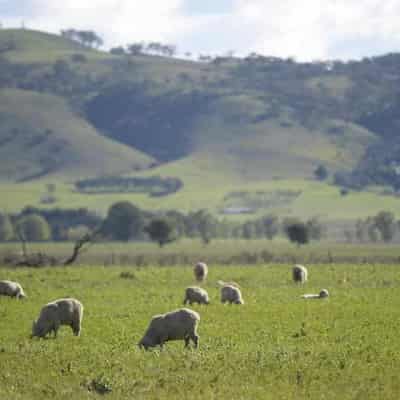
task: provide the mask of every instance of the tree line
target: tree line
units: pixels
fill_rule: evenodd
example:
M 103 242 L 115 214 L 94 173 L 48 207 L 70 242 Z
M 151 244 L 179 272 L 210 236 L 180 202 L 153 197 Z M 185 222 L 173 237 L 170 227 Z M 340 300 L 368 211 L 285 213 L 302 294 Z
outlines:
M 0 214 L 0 241 L 12 241 L 22 237 L 27 241 L 57 241 L 76 240 L 80 237 L 94 230 L 98 232 L 97 237 L 103 240 L 129 241 L 134 240 L 152 240 L 161 246 L 181 238 L 199 238 L 205 245 L 217 238 L 226 238 L 249 239 L 265 238 L 270 240 L 283 233 L 292 241 L 299 244 L 305 244 L 312 240 L 320 240 L 324 235 L 325 229 L 317 218 L 312 218 L 304 222 L 294 218 L 279 219 L 276 215 L 268 215 L 255 219 L 242 222 L 236 222 L 225 219 L 219 219 L 206 210 L 193 211 L 186 214 L 173 210 L 162 213 L 154 213 L 142 210 L 128 201 L 122 201 L 112 204 L 104 218 L 83 208 L 79 209 L 40 209 L 32 207 L 27 207 L 18 214 L 12 215 Z

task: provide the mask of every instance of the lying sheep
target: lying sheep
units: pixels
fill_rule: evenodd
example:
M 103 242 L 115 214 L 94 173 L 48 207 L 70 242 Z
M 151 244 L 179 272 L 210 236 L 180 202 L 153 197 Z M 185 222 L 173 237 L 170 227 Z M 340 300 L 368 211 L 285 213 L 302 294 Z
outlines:
M 327 298 L 329 297 L 329 293 L 328 290 L 324 289 L 322 289 L 319 294 L 305 294 L 301 296 L 301 298 L 306 299 L 322 299 Z
M 244 304 L 244 300 L 242 298 L 241 292 L 239 288 L 235 286 L 229 284 L 225 284 L 221 289 L 221 302 L 223 303 L 228 302 L 231 304 Z
M 19 283 L 11 281 L 6 280 L 2 280 L 1 282 L 0 280 L 0 295 L 8 296 L 17 298 L 18 299 L 22 299 L 27 297 L 25 294 L 23 289 Z
M 153 317 L 145 334 L 138 344 L 139 346 L 147 350 L 150 347 L 154 347 L 158 345 L 162 348 L 165 342 L 172 340 L 185 340 L 185 347 L 189 347 L 190 340 L 192 340 L 196 349 L 199 343 L 199 337 L 197 333 L 197 329 L 200 319 L 200 315 L 194 311 L 186 308 L 182 308 L 162 315 L 157 315 Z
M 209 303 L 209 297 L 207 292 L 203 289 L 199 287 L 187 287 L 185 291 L 185 298 L 183 303 L 185 306 L 188 302 L 191 306 L 192 303 L 204 304 L 208 305 Z
M 194 273 L 195 277 L 198 282 L 203 282 L 206 278 L 208 274 L 208 269 L 207 265 L 203 262 L 199 262 L 195 265 L 194 269 Z
M 72 329 L 75 336 L 80 336 L 81 325 L 83 314 L 83 305 L 78 300 L 71 298 L 66 298 L 64 299 L 59 299 L 45 305 L 41 310 L 38 320 L 33 322 L 31 337 L 44 337 L 52 331 L 54 332 L 54 337 L 56 337 L 60 325 L 69 325 Z
M 308 272 L 306 268 L 302 265 L 297 264 L 293 266 L 292 273 L 293 281 L 296 283 L 304 283 L 307 281 L 308 277 Z

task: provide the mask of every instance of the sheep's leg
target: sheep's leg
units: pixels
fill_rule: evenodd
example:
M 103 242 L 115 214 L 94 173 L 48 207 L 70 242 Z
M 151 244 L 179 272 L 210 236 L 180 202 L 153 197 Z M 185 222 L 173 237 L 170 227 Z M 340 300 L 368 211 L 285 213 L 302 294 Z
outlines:
M 184 338 L 185 344 L 185 348 L 187 348 L 189 346 L 190 342 L 190 338 L 191 337 L 187 336 Z
M 198 348 L 199 342 L 199 334 L 198 336 L 195 332 L 192 337 L 192 341 L 194 342 L 194 347 L 197 348 Z
M 71 324 L 71 327 L 74 335 L 76 336 L 80 336 L 80 331 L 81 331 L 80 327 L 80 323 L 75 321 Z
M 188 298 L 185 298 L 183 302 L 183 305 L 186 305 L 188 301 Z

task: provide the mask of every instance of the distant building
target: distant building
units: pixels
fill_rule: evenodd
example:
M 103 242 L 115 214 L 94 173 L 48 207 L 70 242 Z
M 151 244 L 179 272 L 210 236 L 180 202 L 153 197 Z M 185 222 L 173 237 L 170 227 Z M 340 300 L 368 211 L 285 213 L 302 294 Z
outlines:
M 223 209 L 222 209 L 221 213 L 224 214 L 234 215 L 241 214 L 251 214 L 255 212 L 255 210 L 251 208 L 247 207 L 228 207 Z

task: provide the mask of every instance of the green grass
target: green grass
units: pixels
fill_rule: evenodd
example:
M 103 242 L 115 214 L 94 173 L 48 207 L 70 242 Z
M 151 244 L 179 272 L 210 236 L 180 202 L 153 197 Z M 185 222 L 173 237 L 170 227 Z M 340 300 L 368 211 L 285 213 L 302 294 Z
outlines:
M 274 180 L 262 182 L 246 182 L 229 175 L 219 174 L 218 170 L 211 176 L 202 167 L 207 161 L 192 159 L 193 163 L 182 161 L 169 164 L 162 169 L 157 168 L 147 171 L 147 175 L 154 175 L 180 177 L 184 183 L 184 188 L 176 193 L 162 198 L 154 198 L 142 193 L 83 194 L 74 191 L 74 185 L 65 182 L 56 175 L 37 181 L 19 184 L 7 183 L 0 183 L 0 210 L 7 212 L 17 212 L 27 205 L 47 207 L 40 204 L 40 199 L 46 191 L 45 183 L 56 183 L 56 194 L 57 202 L 50 207 L 71 208 L 86 207 L 101 214 L 105 214 L 109 206 L 118 201 L 127 200 L 144 209 L 153 210 L 162 210 L 175 209 L 185 212 L 204 208 L 215 214 L 225 205 L 224 197 L 232 192 L 245 191 L 253 194 L 258 191 L 276 193 L 283 190 L 302 191 L 290 204 L 276 205 L 271 208 L 262 208 L 254 215 L 227 216 L 227 218 L 238 220 L 250 219 L 270 213 L 274 213 L 280 216 L 296 216 L 302 218 L 317 216 L 326 221 L 353 220 L 373 215 L 383 210 L 392 211 L 398 219 L 400 215 L 400 202 L 397 196 L 383 195 L 375 191 L 350 192 L 347 196 L 340 196 L 339 188 L 331 185 L 310 180 Z
M 353 243 L 334 243 L 326 241 L 312 242 L 308 245 L 299 247 L 289 242 L 282 237 L 278 237 L 271 241 L 264 239 L 253 240 L 225 239 L 213 240 L 207 247 L 198 239 L 182 239 L 160 248 L 155 244 L 148 242 L 105 242 L 95 243 L 86 251 L 81 254 L 77 262 L 84 265 L 131 265 L 136 263 L 142 265 L 161 265 L 178 264 L 187 265 L 202 260 L 206 261 L 209 265 L 220 264 L 235 264 L 239 263 L 264 265 L 279 262 L 329 263 L 336 262 L 371 263 L 397 263 L 400 259 L 400 249 L 397 243 L 388 244 L 380 243 L 371 244 Z M 33 253 L 40 252 L 54 256 L 59 259 L 64 259 L 72 253 L 73 242 L 42 243 L 27 243 L 28 251 Z M 19 253 L 21 249 L 20 242 L 0 243 L 0 260 L 6 255 Z
M 209 306 L 192 306 L 201 314 L 199 350 L 184 350 L 182 341 L 167 343 L 165 350 L 141 351 L 135 345 L 141 337 L 152 315 L 174 309 L 182 304 L 184 287 L 193 283 L 192 268 L 175 267 L 165 268 L 118 268 L 87 267 L 71 268 L 0 270 L 1 278 L 19 280 L 30 297 L 24 302 L 0 297 L 1 326 L 0 331 L 0 397 L 14 399 L 89 399 L 94 397 L 93 382 L 111 389 L 106 398 L 170 399 L 174 398 L 209 399 L 397 399 L 400 392 L 398 376 L 400 371 L 398 329 L 400 298 L 400 266 L 362 265 L 309 266 L 310 282 L 304 287 L 296 287 L 290 281 L 290 268 L 286 265 L 274 265 L 266 267 L 212 267 L 206 287 L 213 303 Z M 70 328 L 62 328 L 57 339 L 29 340 L 31 323 L 45 302 L 64 296 L 75 296 L 83 302 L 85 309 L 81 338 L 73 337 Z M 234 280 L 241 285 L 245 306 L 224 306 L 219 303 L 219 294 L 215 283 L 217 279 Z M 330 291 L 331 297 L 324 301 L 302 301 L 299 294 L 317 292 L 323 287 Z M 121 272 L 131 272 L 134 279 L 121 279 Z

